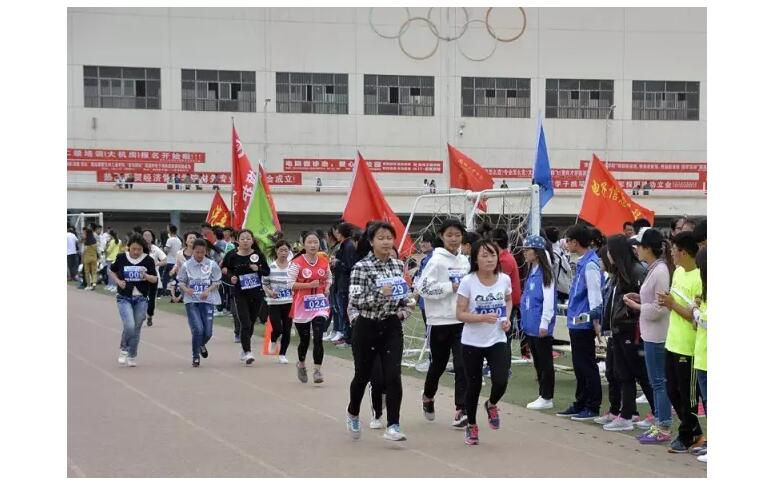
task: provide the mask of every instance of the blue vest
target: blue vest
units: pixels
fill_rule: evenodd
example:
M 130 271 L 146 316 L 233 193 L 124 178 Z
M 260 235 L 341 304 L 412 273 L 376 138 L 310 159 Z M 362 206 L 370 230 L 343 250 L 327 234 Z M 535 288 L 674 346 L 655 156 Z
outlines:
M 539 328 L 543 311 L 544 293 L 544 285 L 542 271 L 540 266 L 534 273 L 529 275 L 526 281 L 522 296 L 520 308 L 521 314 L 521 323 L 523 331 L 530 336 L 539 337 Z M 556 320 L 556 308 L 557 302 L 555 296 L 555 285 L 553 285 L 553 316 L 548 326 L 548 336 L 552 336 Z
M 600 270 L 599 259 L 595 251 L 589 250 L 578 262 L 576 268 L 576 273 L 570 289 L 567 313 L 567 326 L 569 329 L 584 330 L 593 330 L 592 320 L 584 323 L 575 323 L 575 318 L 583 313 L 589 313 L 590 310 L 587 285 L 585 277 L 585 272 L 588 264 L 595 264 L 595 267 Z M 603 276 L 601 273 L 601 283 L 603 286 Z

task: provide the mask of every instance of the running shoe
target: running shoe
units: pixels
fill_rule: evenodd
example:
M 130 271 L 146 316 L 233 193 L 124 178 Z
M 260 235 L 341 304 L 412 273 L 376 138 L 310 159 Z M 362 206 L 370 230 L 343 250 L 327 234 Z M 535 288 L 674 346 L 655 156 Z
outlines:
M 339 332 L 336 332 L 330 339 L 329 337 L 329 341 L 334 342 L 335 342 L 339 340 L 343 337 L 343 333 Z
M 347 429 L 351 434 L 353 440 L 359 440 L 361 433 L 360 422 L 359 417 L 350 415 L 351 414 L 347 413 L 346 420 L 346 425 Z
M 136 367 L 137 365 L 135 357 L 128 357 L 126 363 L 128 367 Z
M 381 429 L 385 427 L 380 418 L 374 418 L 370 423 L 369 427 L 372 429 Z
M 313 381 L 315 384 L 319 384 L 324 382 L 323 376 L 319 368 L 315 368 L 314 372 L 313 373 Z
M 548 400 L 543 398 L 540 395 L 536 400 L 526 405 L 528 409 L 538 410 L 553 409 L 553 403 L 552 399 Z
M 642 393 L 641 395 L 636 398 L 636 403 L 639 404 L 648 404 L 648 401 L 645 395 Z
M 666 444 L 670 442 L 672 438 L 670 431 L 656 426 L 653 426 L 650 431 L 644 434 L 638 439 L 641 444 Z
M 435 418 L 434 399 L 429 399 L 424 396 L 424 393 L 422 393 L 422 408 L 424 416 L 428 421 L 433 421 Z
M 460 429 L 466 426 L 468 422 L 467 416 L 463 410 L 456 410 L 454 418 L 452 422 L 452 427 Z
M 468 445 L 479 445 L 479 430 L 477 425 L 468 425 L 465 429 L 465 443 Z
M 668 453 L 687 453 L 691 448 L 695 447 L 702 446 L 705 442 L 704 436 L 700 435 L 691 445 L 687 446 L 678 437 L 673 441 L 668 449 Z
M 406 436 L 402 433 L 399 424 L 394 424 L 389 426 L 383 436 L 384 439 L 394 441 L 402 441 L 406 440 Z
M 572 405 L 571 406 L 566 409 L 567 410 L 561 411 L 556 413 L 556 416 L 563 417 L 570 417 L 578 415 L 580 411 Z
M 241 342 L 240 337 L 239 335 L 235 335 L 233 339 L 233 343 L 239 343 Z
M 147 326 L 149 327 L 153 325 L 153 323 L 152 316 L 148 316 L 147 319 Z
M 119 354 L 118 361 L 118 363 L 121 365 L 125 365 L 127 362 L 128 351 L 123 351 L 121 350 Z
M 570 420 L 581 421 L 594 421 L 595 418 L 598 417 L 598 413 L 587 409 L 584 409 L 576 415 L 572 416 Z
M 614 421 L 614 420 L 619 416 L 610 412 L 606 412 L 608 413 L 604 415 L 596 418 L 594 420 L 595 423 L 601 425 L 606 425 Z
M 289 362 L 285 355 L 279 355 L 279 363 L 282 364 L 288 364 Z
M 84 287 L 84 290 L 87 291 L 93 291 L 94 289 L 94 287 L 90 286 Z
M 490 405 L 489 399 L 484 403 L 484 407 L 486 411 L 490 428 L 497 431 L 500 427 L 500 419 L 498 409 L 496 405 Z
M 644 430 L 649 430 L 653 425 L 655 421 L 654 415 L 650 412 L 643 420 L 639 420 L 634 422 L 637 428 Z
M 192 366 L 195 367 L 199 367 L 200 365 L 200 358 L 198 357 L 194 357 L 192 361 Z
M 482 376 L 488 378 L 492 377 L 491 376 L 491 370 L 489 366 L 488 365 L 484 367 L 482 371 Z
M 705 454 L 698 456 L 697 459 L 700 462 L 707 463 L 707 454 Z
M 634 428 L 632 421 L 624 419 L 620 415 L 611 422 L 603 426 L 603 429 L 607 431 L 624 431 L 633 430 Z
M 246 357 L 246 353 L 242 351 L 241 350 L 240 357 L 241 362 L 245 362 Z
M 200 348 L 200 354 L 203 358 L 207 358 L 208 357 L 208 353 L 207 349 L 205 345 L 202 345 Z
M 707 451 L 707 443 L 706 441 L 700 445 L 692 446 L 689 450 L 690 453 L 694 455 L 704 455 Z
M 329 341 L 335 334 L 334 332 L 331 332 L 324 334 L 323 338 L 322 336 L 322 341 Z
M 251 365 L 255 360 L 255 358 L 252 352 L 247 352 L 245 356 L 245 361 L 246 365 Z
M 308 377 L 306 367 L 302 366 L 299 366 L 299 363 L 297 363 L 297 376 L 300 382 L 305 383 L 309 382 L 308 381 Z

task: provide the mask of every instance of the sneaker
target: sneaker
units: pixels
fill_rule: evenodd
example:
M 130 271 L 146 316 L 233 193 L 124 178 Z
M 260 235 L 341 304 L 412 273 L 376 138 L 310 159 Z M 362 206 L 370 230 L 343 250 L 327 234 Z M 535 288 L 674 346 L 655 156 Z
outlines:
M 241 362 L 245 362 L 246 357 L 246 353 L 242 351 L 241 350 L 240 356 L 240 360 Z
M 649 413 L 643 420 L 640 420 L 636 422 L 634 422 L 637 428 L 644 430 L 648 430 L 654 425 L 655 419 L 653 414 Z
M 596 418 L 594 420 L 595 423 L 601 425 L 606 425 L 614 421 L 614 420 L 619 416 L 610 412 L 606 412 L 608 413 L 604 415 Z
M 327 333 L 322 337 L 322 341 L 328 341 L 336 334 L 333 332 L 329 332 L 331 333 Z
M 482 376 L 488 378 L 492 377 L 491 376 L 491 370 L 489 366 L 488 365 L 484 367 L 482 371 Z
M 199 367 L 200 365 L 200 358 L 198 357 L 194 357 L 192 361 L 192 366 L 195 367 Z
M 335 342 L 339 340 L 343 337 L 343 333 L 339 332 L 336 332 L 328 341 Z
M 394 441 L 402 441 L 406 440 L 406 436 L 402 433 L 399 424 L 394 424 L 389 426 L 383 436 L 384 439 Z
M 633 430 L 634 428 L 632 421 L 624 419 L 620 415 L 611 422 L 603 426 L 603 429 L 607 431 L 624 431 Z
M 465 427 L 468 421 L 467 416 L 463 410 L 456 410 L 454 418 L 452 422 L 452 427 L 459 429 Z
M 285 355 L 279 355 L 279 363 L 282 364 L 288 364 L 289 362 Z
M 648 401 L 645 395 L 643 394 L 640 395 L 640 396 L 636 398 L 636 403 L 639 404 L 648 404 Z
M 252 352 L 247 352 L 245 355 L 245 361 L 246 365 L 251 365 L 255 360 L 255 358 Z
M 486 411 L 490 428 L 497 431 L 500 427 L 500 419 L 498 409 L 496 405 L 491 405 L 488 400 L 484 403 L 484 407 Z
M 153 325 L 153 323 L 152 316 L 148 316 L 147 319 L 147 326 L 149 327 Z
M 319 368 L 316 368 L 313 373 L 313 381 L 315 384 L 319 384 L 324 382 L 324 380 L 321 372 Z
M 300 382 L 304 383 L 308 383 L 308 379 L 306 367 L 301 366 L 300 368 L 299 363 L 297 363 L 297 376 Z
M 553 403 L 552 399 L 548 400 L 543 398 L 540 396 L 534 401 L 526 405 L 528 409 L 538 410 L 553 409 Z
M 372 429 L 381 429 L 385 427 L 380 418 L 374 418 L 370 423 L 369 427 Z
M 692 446 L 689 450 L 690 453 L 697 456 L 706 454 L 707 450 L 707 442 L 705 441 L 704 443 L 700 445 Z
M 656 426 L 653 426 L 650 431 L 644 434 L 638 439 L 641 444 L 665 444 L 671 441 L 672 437 L 670 431 Z
M 570 417 L 578 415 L 581 412 L 572 405 L 571 406 L 566 409 L 567 410 L 561 411 L 556 413 L 556 416 L 563 417 Z
M 347 429 L 351 434 L 353 440 L 358 440 L 361 434 L 360 423 L 359 417 L 350 415 L 348 412 L 346 418 L 346 423 Z M 306 378 L 306 372 L 305 375 Z
M 336 346 L 343 345 L 347 344 L 347 341 L 343 338 L 345 337 L 342 337 L 334 341 L 332 338 L 331 342 Z
M 127 357 L 126 363 L 128 367 L 135 367 L 137 366 L 135 357 Z
M 700 462 L 707 463 L 707 454 L 705 454 L 698 456 L 697 459 Z
M 205 345 L 202 345 L 200 348 L 200 354 L 203 358 L 207 358 L 208 357 L 208 353 L 207 349 Z
M 429 421 L 433 421 L 435 418 L 434 399 L 429 399 L 424 396 L 424 393 L 422 393 L 422 408 L 424 417 Z
M 704 406 L 701 401 L 698 404 L 697 416 L 700 417 L 704 417 L 707 415 L 706 414 Z
M 465 443 L 468 445 L 479 445 L 479 439 L 478 435 L 479 431 L 477 425 L 468 425 L 465 429 Z
M 239 335 L 235 335 L 233 338 L 233 343 L 241 343 L 241 340 Z
M 129 352 L 121 350 L 119 354 L 118 361 L 118 362 L 120 365 L 124 365 L 127 363 L 127 359 L 128 353 Z
M 93 291 L 94 289 L 94 287 L 93 286 L 89 286 L 84 288 L 85 291 Z
M 595 418 L 598 417 L 598 413 L 587 409 L 584 409 L 576 415 L 572 416 L 570 420 L 579 421 L 594 421 Z
M 669 453 L 686 453 L 688 449 L 686 445 L 677 438 L 677 439 L 672 442 L 669 447 L 668 450 Z
M 334 347 L 340 349 L 345 349 L 351 346 L 348 344 L 346 340 L 342 339 L 341 339 L 334 343 L 332 343 L 336 346 Z

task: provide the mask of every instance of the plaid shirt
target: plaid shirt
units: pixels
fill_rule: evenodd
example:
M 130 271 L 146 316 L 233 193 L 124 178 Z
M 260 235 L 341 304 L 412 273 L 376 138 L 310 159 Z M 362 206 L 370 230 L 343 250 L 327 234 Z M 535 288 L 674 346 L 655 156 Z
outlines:
M 391 258 L 383 262 L 371 253 L 354 265 L 352 272 L 349 293 L 351 306 L 358 311 L 360 316 L 368 319 L 381 320 L 396 314 L 402 301 L 385 297 L 377 286 L 376 281 L 381 278 L 403 277 L 405 266 L 403 261 Z

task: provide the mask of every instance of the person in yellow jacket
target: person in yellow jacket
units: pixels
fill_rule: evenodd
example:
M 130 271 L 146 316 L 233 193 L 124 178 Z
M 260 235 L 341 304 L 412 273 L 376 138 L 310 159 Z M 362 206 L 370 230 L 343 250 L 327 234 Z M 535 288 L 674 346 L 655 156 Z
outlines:
M 109 235 L 110 237 L 105 248 L 105 259 L 108 267 L 112 265 L 121 251 L 122 243 L 114 230 L 110 230 Z M 108 278 L 109 282 L 106 289 L 112 292 L 116 292 L 117 287 L 112 279 Z

